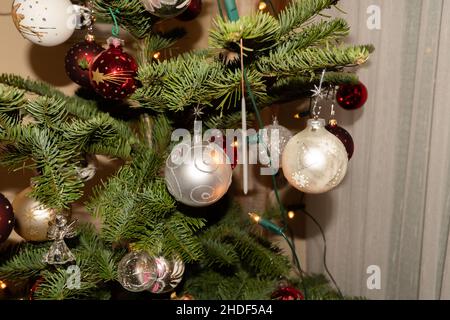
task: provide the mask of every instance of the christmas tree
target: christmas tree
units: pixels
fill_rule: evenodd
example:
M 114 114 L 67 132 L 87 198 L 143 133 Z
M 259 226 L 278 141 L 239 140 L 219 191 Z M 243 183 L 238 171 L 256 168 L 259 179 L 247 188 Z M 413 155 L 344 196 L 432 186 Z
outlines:
M 324 277 L 306 277 L 297 258 L 293 263 L 265 236 L 264 229 L 282 236 L 292 245 L 285 233 L 287 210 L 281 201 L 275 207 L 251 216 L 241 210 L 231 194 L 225 195 L 231 175 L 231 164 L 221 164 L 210 189 L 195 193 L 196 176 L 187 176 L 186 170 L 172 170 L 168 163 L 178 146 L 171 138 L 175 129 L 184 128 L 193 133 L 195 120 L 202 120 L 202 130 L 241 128 L 246 125 L 263 128 L 259 110 L 277 103 L 298 100 L 309 96 L 315 87 L 315 99 L 322 98 L 322 87 L 334 88 L 339 85 L 358 85 L 358 77 L 350 71 L 368 60 L 373 47 L 369 45 L 347 46 L 342 41 L 350 32 L 345 20 L 328 16 L 324 12 L 337 6 L 338 0 L 292 0 L 282 11 L 262 10 L 253 15 L 240 17 L 233 7 L 233 1 L 219 2 L 221 9 L 209 34 L 209 47 L 177 56 L 160 57 L 183 36 L 183 30 L 175 29 L 164 33 L 154 31 L 158 21 L 181 12 L 190 1 L 128 0 L 92 0 L 84 12 L 89 30 L 88 39 L 92 44 L 92 15 L 115 26 L 112 33 L 117 37 L 117 27 L 125 28 L 135 39 L 139 47 L 136 66 L 121 50 L 122 42 L 112 38 L 109 50 L 94 48 L 102 59 L 76 61 L 75 66 L 89 73 L 91 90 L 84 89 L 70 97 L 44 83 L 7 74 L 0 75 L 0 164 L 13 170 L 24 168 L 36 172 L 29 187 L 13 202 L 16 230 L 27 241 L 3 250 L 0 263 L 0 277 L 2 281 L 34 284 L 33 299 L 100 299 L 121 298 L 123 288 L 137 293 L 135 297 L 168 297 L 175 290 L 179 296 L 189 294 L 198 299 L 270 299 L 281 279 L 287 279 L 310 299 L 333 299 L 342 297 L 328 286 Z M 71 205 L 82 197 L 92 168 L 92 154 L 123 159 L 123 165 L 117 173 L 94 188 L 93 196 L 86 201 L 86 209 L 102 223 L 99 228 L 87 223 L 73 223 L 70 218 Z M 15 0 L 13 7 L 14 22 L 22 34 L 43 44 L 50 39 L 24 24 L 28 17 L 21 11 L 22 0 Z M 125 61 L 119 74 L 107 74 L 109 70 L 119 58 Z M 10 205 L 3 199 L 3 215 L 9 214 Z M 226 139 L 226 153 L 237 148 Z M 299 184 L 308 187 L 309 178 L 299 177 Z M 108 56 L 115 56 L 108 65 Z M 81 72 L 78 79 L 83 84 Z

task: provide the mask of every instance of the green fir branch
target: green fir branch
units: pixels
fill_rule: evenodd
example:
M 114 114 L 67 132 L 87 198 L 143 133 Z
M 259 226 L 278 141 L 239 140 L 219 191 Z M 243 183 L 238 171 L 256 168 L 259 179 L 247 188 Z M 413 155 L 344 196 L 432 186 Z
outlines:
M 0 84 L 0 112 L 4 113 L 6 112 L 17 111 L 20 107 L 25 101 L 25 92 L 21 89 L 8 86 Z
M 314 47 L 302 50 L 296 51 L 291 54 L 283 53 L 272 53 L 266 57 L 261 58 L 257 65 L 258 70 L 265 76 L 273 77 L 288 76 L 313 76 L 315 72 L 325 69 L 331 71 L 345 67 L 360 65 L 366 62 L 369 58 L 370 53 L 373 51 L 373 46 L 364 46 L 340 47 L 318 48 Z
M 263 50 L 270 48 L 274 44 L 279 32 L 279 25 L 276 19 L 267 13 L 259 12 L 251 16 L 244 16 L 236 21 L 226 21 L 218 17 L 214 22 L 212 31 L 210 31 L 209 42 L 210 47 L 216 49 L 233 49 L 237 51 L 240 46 L 240 40 L 244 39 L 244 51 L 252 51 L 256 49 Z
M 17 249 L 13 251 L 13 255 L 7 260 L 2 262 L 0 266 L 0 278 L 4 280 L 12 280 L 10 281 L 24 280 L 35 277 L 48 266 L 43 261 L 43 256 L 48 250 L 50 246 L 49 244 L 43 244 L 39 245 L 26 243 L 27 244 L 20 244 Z
M 64 100 L 60 98 L 39 97 L 38 99 L 34 100 L 29 100 L 25 105 L 25 111 L 33 117 L 33 124 L 37 125 L 57 131 L 61 129 L 62 124 L 67 120 L 68 114 L 66 109 Z
M 349 33 L 350 29 L 347 23 L 344 19 L 337 18 L 329 21 L 321 21 L 306 27 L 293 34 L 288 38 L 285 39 L 276 47 L 275 52 L 279 53 L 288 52 L 295 50 L 304 49 L 311 46 L 320 46 L 346 37 Z
M 202 246 L 198 238 L 194 236 L 196 232 L 205 226 L 205 222 L 204 219 L 185 216 L 181 213 L 175 213 L 166 221 L 164 231 L 163 230 L 164 236 L 163 251 L 167 256 L 178 255 L 186 262 L 193 262 L 199 260 L 203 254 Z
M 288 35 L 315 17 L 319 14 L 324 10 L 333 6 L 339 1 L 337 0 L 292 0 L 285 9 L 280 12 L 278 16 L 280 28 L 279 33 L 280 36 L 284 36 Z
M 139 0 L 129 0 L 125 1 L 121 0 L 94 0 L 94 9 L 97 16 L 102 20 L 113 24 L 113 20 L 110 14 L 110 10 L 116 13 L 118 24 L 126 29 L 136 38 L 143 38 L 152 31 L 153 24 L 159 19 L 150 14 Z

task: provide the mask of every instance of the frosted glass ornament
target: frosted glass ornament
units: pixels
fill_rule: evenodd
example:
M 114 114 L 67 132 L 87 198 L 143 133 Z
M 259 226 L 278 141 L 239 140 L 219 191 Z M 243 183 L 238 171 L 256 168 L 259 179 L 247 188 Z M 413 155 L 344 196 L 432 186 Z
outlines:
M 263 159 L 264 164 L 269 164 L 273 167 L 278 165 L 283 151 L 287 144 L 293 136 L 290 130 L 283 126 L 279 124 L 277 118 L 275 118 L 272 124 L 264 127 L 264 130 L 261 136 L 260 149 L 259 147 L 260 159 Z
M 12 10 L 11 14 L 13 19 L 14 24 L 23 37 L 37 45 L 46 46 L 56 46 L 63 43 L 69 39 L 75 31 L 77 16 L 75 8 L 69 0 L 15 0 L 12 5 Z
M 307 128 L 293 137 L 288 143 L 284 150 L 282 157 L 282 168 L 285 176 L 289 183 L 295 188 L 305 193 L 312 194 L 319 194 L 327 192 L 331 190 L 340 184 L 345 176 L 348 164 L 348 156 L 345 147 L 339 139 L 325 129 L 325 120 L 321 119 L 315 120 L 312 119 L 308 121 Z
M 15 216 L 15 225 L 14 230 L 23 238 L 28 241 L 41 242 L 48 240 L 48 232 L 50 227 L 56 216 L 56 211 L 51 209 L 46 208 L 43 204 L 31 197 L 32 188 L 28 187 L 17 195 L 14 199 L 12 205 Z
M 211 205 L 221 199 L 227 192 L 231 184 L 232 178 L 232 170 L 229 159 L 223 149 L 214 143 L 201 142 L 190 145 L 183 143 L 178 144 L 172 151 L 166 162 L 165 173 L 165 180 L 168 190 L 177 201 L 192 207 L 203 207 Z

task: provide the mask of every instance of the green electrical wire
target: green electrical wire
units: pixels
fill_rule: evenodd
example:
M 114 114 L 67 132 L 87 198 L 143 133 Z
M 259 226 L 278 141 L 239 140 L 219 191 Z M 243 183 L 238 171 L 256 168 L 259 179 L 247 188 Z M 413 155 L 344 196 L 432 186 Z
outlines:
M 261 217 L 257 214 L 253 213 L 249 213 L 249 215 L 254 221 L 267 230 L 277 235 L 282 236 L 289 246 L 294 260 L 294 265 L 297 269 L 301 280 L 303 292 L 306 301 L 308 295 L 306 285 L 304 279 L 304 272 L 301 266 L 300 260 L 296 252 L 294 242 L 289 239 L 283 231 L 283 229 L 275 224 L 269 220 Z
M 295 247 L 292 241 L 288 238 L 284 232 L 280 234 L 285 240 L 288 244 L 290 248 L 293 253 L 293 257 L 300 276 L 302 287 L 305 300 L 308 300 L 308 294 L 306 285 L 304 279 L 304 275 L 303 277 L 304 272 L 302 268 L 300 262 L 300 258 L 299 260 L 298 256 L 295 251 Z
M 219 14 L 222 20 L 224 20 L 223 10 L 221 2 L 221 0 L 217 0 L 217 1 L 218 6 Z
M 260 128 L 264 128 L 264 124 L 261 117 L 258 106 L 257 107 L 256 101 L 249 82 L 247 76 L 245 68 L 244 70 L 244 81 L 246 85 L 248 94 L 252 103 L 253 108 L 255 112 L 258 124 Z M 279 192 L 278 186 L 276 181 L 275 174 L 271 175 L 272 182 L 274 189 L 275 196 L 281 212 L 283 223 L 283 230 L 286 230 L 287 226 L 287 212 L 281 201 L 281 198 Z

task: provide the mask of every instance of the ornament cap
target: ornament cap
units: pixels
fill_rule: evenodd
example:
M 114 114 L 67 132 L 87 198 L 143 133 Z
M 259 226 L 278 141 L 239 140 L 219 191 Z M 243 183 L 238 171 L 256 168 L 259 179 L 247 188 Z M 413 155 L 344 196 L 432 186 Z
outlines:
M 110 46 L 114 46 L 112 47 L 118 48 L 124 46 L 124 40 L 121 39 L 116 37 L 111 37 L 107 39 L 107 44 Z
M 95 35 L 93 34 L 88 33 L 87 35 L 86 33 L 85 40 L 90 43 L 91 43 L 95 41 Z
M 338 123 L 336 119 L 332 119 L 329 121 L 329 125 L 334 127 L 338 125 Z
M 307 125 L 313 129 L 313 130 L 317 130 L 317 129 L 325 127 L 326 123 L 325 120 L 320 118 L 321 119 L 309 119 Z
M 274 126 L 278 126 L 279 124 L 278 118 L 275 114 L 272 118 L 272 123 Z

